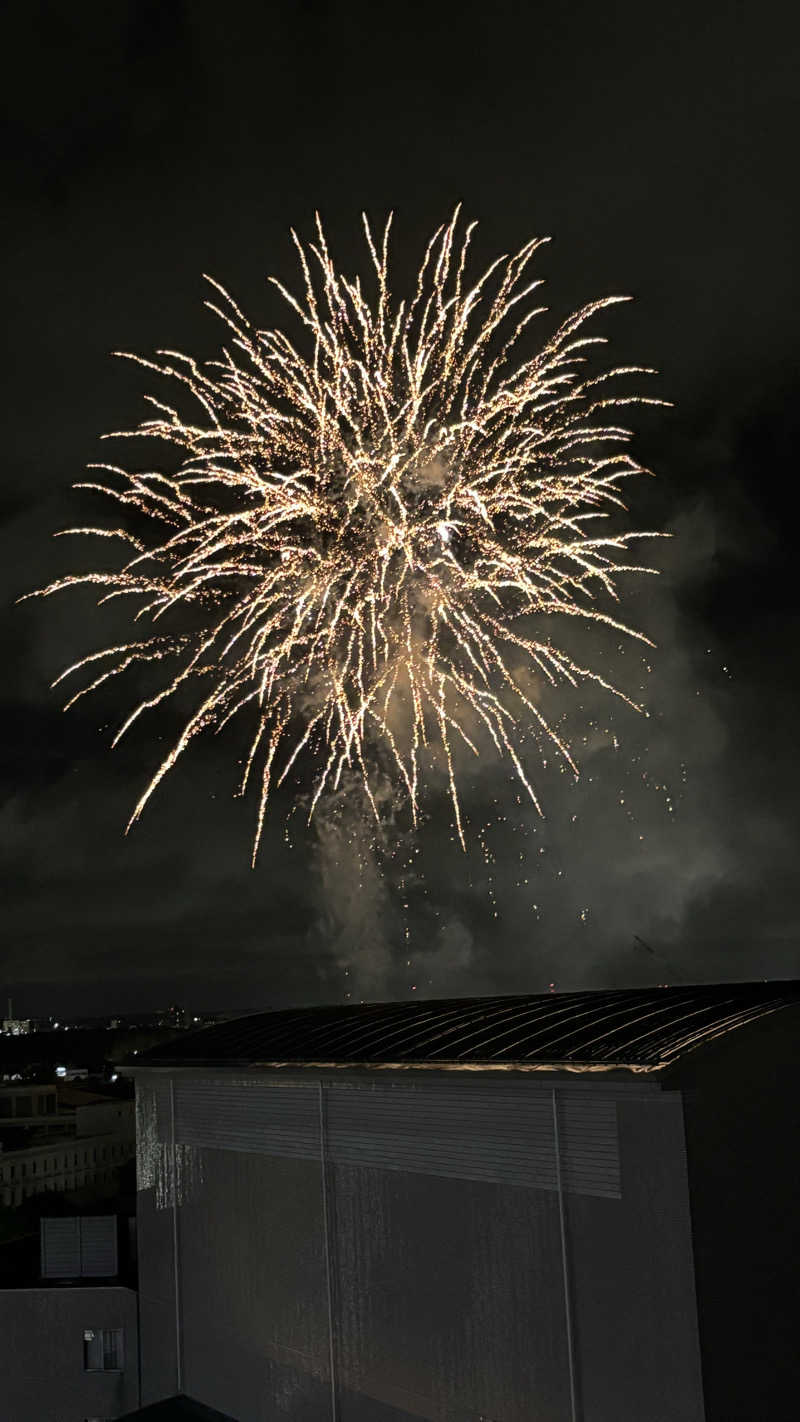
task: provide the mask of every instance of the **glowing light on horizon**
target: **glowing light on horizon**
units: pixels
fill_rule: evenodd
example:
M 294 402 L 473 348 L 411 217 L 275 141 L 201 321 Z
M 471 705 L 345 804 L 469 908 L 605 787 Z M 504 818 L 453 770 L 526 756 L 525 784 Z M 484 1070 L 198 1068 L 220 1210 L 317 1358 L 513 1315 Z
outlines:
M 651 372 L 645 367 L 620 367 L 590 377 L 581 370 L 599 337 L 582 334 L 586 321 L 622 297 L 595 301 L 570 316 L 534 354 L 516 355 L 531 320 L 546 309 L 531 305 L 530 262 L 545 238 L 498 259 L 470 285 L 466 268 L 474 223 L 459 232 L 459 209 L 429 242 L 411 298 L 396 305 L 389 290 L 389 220 L 379 242 L 363 219 L 374 291 L 337 271 L 318 218 L 315 241 L 305 244 L 293 233 L 304 284 L 299 298 L 272 279 L 302 328 L 298 343 L 280 330 L 257 331 L 217 282 L 214 310 L 231 337 L 219 360 L 204 365 L 171 350 L 131 360 L 179 384 L 196 404 L 196 419 L 149 395 L 155 415 L 121 435 L 166 441 L 181 453 L 175 472 L 130 472 L 106 463 L 85 487 L 113 498 L 128 515 L 122 526 L 64 531 L 125 541 L 132 552 L 120 569 L 67 575 L 31 597 L 94 583 L 101 599 L 132 598 L 149 635 L 91 653 L 62 673 L 91 672 L 67 706 L 132 666 L 162 665 L 163 685 L 134 706 L 113 739 L 173 694 L 196 689 L 196 706 L 134 809 L 130 824 L 194 737 L 249 712 L 251 723 L 240 791 L 259 781 L 254 862 L 270 795 L 301 764 L 310 763 L 309 815 L 354 772 L 378 821 L 389 797 L 405 801 L 415 824 L 425 778 L 440 763 L 449 787 L 456 833 L 464 844 L 455 747 L 505 756 L 537 810 L 540 802 L 521 745 L 529 734 L 577 771 L 570 747 L 542 711 L 540 687 L 591 682 L 629 701 L 600 671 L 578 664 L 551 636 L 552 618 L 577 619 L 648 640 L 605 610 L 621 572 L 652 572 L 630 559 L 630 544 L 648 534 L 615 531 L 603 521 L 623 507 L 622 482 L 643 470 L 626 448 L 631 434 L 612 413 L 622 405 L 667 402 L 604 393 L 611 378 Z

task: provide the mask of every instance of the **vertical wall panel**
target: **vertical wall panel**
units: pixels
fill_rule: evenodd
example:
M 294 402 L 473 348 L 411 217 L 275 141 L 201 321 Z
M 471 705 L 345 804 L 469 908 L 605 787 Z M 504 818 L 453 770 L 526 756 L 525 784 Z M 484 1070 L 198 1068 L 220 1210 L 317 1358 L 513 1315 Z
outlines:
M 178 1389 L 178 1380 L 172 1208 L 173 1152 L 170 1143 L 170 1114 L 169 1079 L 141 1072 L 136 1079 L 138 1288 L 140 1311 L 140 1339 L 142 1374 L 142 1404 L 149 1404 L 174 1395 Z
M 622 1161 L 622 1198 L 595 1198 L 579 1193 L 566 1196 L 568 1239 L 582 1391 L 582 1422 L 619 1422 L 627 1418 L 651 1422 L 704 1422 L 681 1102 L 677 1095 L 665 1094 L 645 1101 L 631 1099 L 618 1105 Z
M 554 1192 L 351 1165 L 337 1165 L 332 1172 L 335 1254 L 335 1334 L 341 1422 L 354 1422 L 371 1416 L 364 1399 L 438 1422 L 476 1422 L 479 1416 L 499 1422 L 569 1422 L 569 1395 L 558 1203 Z
M 184 1391 L 202 1403 L 247 1422 L 273 1422 L 282 1415 L 300 1422 L 326 1422 L 330 1415 L 330 1378 L 320 1162 L 203 1147 L 203 1183 L 178 1205 Z

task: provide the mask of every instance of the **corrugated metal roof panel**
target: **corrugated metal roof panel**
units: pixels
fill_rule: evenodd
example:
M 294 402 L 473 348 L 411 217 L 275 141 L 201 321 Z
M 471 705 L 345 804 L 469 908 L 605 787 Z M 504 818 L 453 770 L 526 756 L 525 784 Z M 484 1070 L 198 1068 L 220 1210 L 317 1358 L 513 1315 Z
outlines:
M 800 983 L 781 982 L 615 990 L 435 1001 L 354 1004 L 274 1011 L 230 1021 L 176 1039 L 139 1056 L 130 1067 L 175 1066 L 435 1066 L 508 1065 L 600 1069 L 618 1067 L 649 1071 L 668 1065 L 696 1047 L 766 1014 L 800 1001 Z

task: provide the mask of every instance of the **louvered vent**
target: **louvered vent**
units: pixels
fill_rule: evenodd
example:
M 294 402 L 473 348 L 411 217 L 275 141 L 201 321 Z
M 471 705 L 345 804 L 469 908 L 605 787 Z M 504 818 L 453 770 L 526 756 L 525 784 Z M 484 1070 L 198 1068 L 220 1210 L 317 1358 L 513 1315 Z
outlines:
M 80 1276 L 80 1220 L 77 1216 L 68 1218 L 40 1219 L 41 1274 L 45 1278 L 71 1278 Z
M 118 1271 L 117 1218 L 113 1216 L 45 1218 L 40 1220 L 41 1273 L 43 1278 L 115 1277 Z
M 563 1093 L 557 1093 L 558 1101 L 562 1181 L 564 1189 L 573 1193 L 598 1195 L 616 1198 L 621 1197 L 621 1186 L 616 1101 L 592 1094 L 588 1099 L 575 1100 Z
M 327 1158 L 338 1163 L 555 1190 L 558 1186 L 552 1094 L 549 1090 L 512 1088 L 483 1083 L 451 1085 L 364 1084 L 329 1084 L 323 1089 Z M 320 1158 L 320 1104 L 317 1084 L 268 1084 L 248 1078 L 237 1081 L 178 1081 L 174 1085 L 176 1142 L 181 1145 L 313 1159 Z M 616 1102 L 596 1092 L 574 1101 L 567 1092 L 557 1092 L 562 1186 L 569 1192 L 614 1197 L 621 1194 Z
M 247 1080 L 224 1082 L 183 1082 L 177 1079 L 174 1089 L 176 1142 L 185 1145 L 261 1153 L 281 1156 L 319 1158 L 320 1150 L 319 1096 L 317 1085 L 269 1084 Z
M 382 1084 L 366 1089 L 331 1086 L 327 1093 L 328 1152 L 332 1161 L 445 1176 L 555 1189 L 556 1177 L 551 1100 L 545 1095 L 476 1086 L 441 1089 L 434 1086 L 395 1087 Z
M 115 1216 L 81 1217 L 81 1276 L 86 1277 L 113 1277 L 117 1272 L 117 1221 Z

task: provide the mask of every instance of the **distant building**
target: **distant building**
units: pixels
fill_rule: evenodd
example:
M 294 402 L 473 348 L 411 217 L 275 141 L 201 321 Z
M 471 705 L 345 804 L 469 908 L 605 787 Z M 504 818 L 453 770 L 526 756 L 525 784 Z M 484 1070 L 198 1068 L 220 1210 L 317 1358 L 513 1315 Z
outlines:
M 7 1015 L 2 1024 L 2 1030 L 5 1035 L 14 1036 L 26 1035 L 30 1033 L 32 1029 L 32 1023 L 30 1019 L 23 1019 L 15 1017 L 13 1009 L 13 1002 L 11 997 L 9 997 Z
M 0 1086 L 0 1203 L 7 1207 L 17 1207 L 27 1198 L 49 1192 L 64 1193 L 92 1189 L 112 1194 L 118 1169 L 135 1155 L 134 1103 L 66 1087 L 60 1089 L 53 1085 Z
M 487 1422 L 750 1422 L 793 1415 L 800 1389 L 796 1109 L 800 989 L 777 983 L 350 1006 L 270 1013 L 185 1035 L 136 1059 L 142 1405 L 180 1393 L 239 1422 L 292 1418 L 306 1422 Z
M 30 1019 L 23 1019 L 7 1017 L 2 1021 L 2 1030 L 5 1035 L 14 1036 L 27 1035 L 31 1033 L 32 1029 L 32 1024 Z

